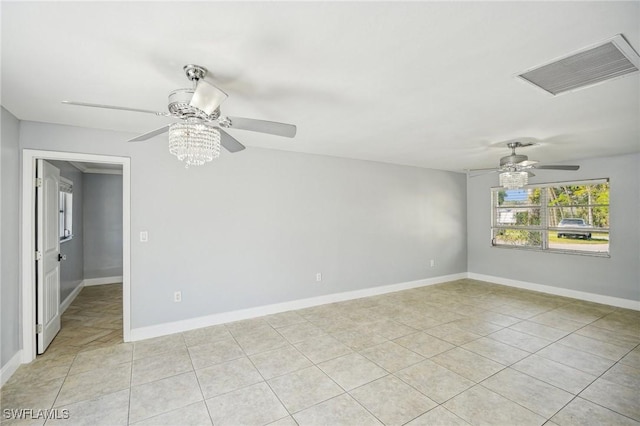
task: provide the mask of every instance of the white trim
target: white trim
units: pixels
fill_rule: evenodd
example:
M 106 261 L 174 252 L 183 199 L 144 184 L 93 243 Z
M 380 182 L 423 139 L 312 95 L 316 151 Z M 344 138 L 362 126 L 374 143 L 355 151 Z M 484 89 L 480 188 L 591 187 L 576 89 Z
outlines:
M 93 286 L 118 283 L 123 283 L 123 276 L 110 276 L 112 277 L 107 277 L 89 278 L 84 280 L 84 286 Z
M 76 298 L 82 289 L 85 285 L 84 281 L 81 281 L 77 287 L 68 295 L 60 305 L 60 315 L 62 315 Z
M 144 327 L 131 329 L 131 340 L 136 341 L 190 330 L 209 326 L 252 318 L 331 303 L 344 301 L 383 294 L 419 287 L 428 286 L 456 280 L 466 278 L 468 273 L 459 273 L 414 281 L 331 294 L 269 305 L 210 315 Z
M 71 161 L 67 162 L 78 170 L 78 171 L 83 172 L 87 169 L 86 168 L 82 163 Z
M 0 370 L 0 387 L 4 385 L 20 366 L 22 362 L 22 352 L 20 349 Z
M 110 169 L 100 168 L 92 167 L 94 168 L 89 167 L 85 164 L 77 162 L 69 162 L 70 164 L 83 173 L 92 174 L 101 174 L 118 175 L 122 175 L 123 171 L 120 169 Z
M 500 277 L 473 273 L 468 273 L 468 278 L 483 281 L 519 288 L 550 294 L 613 306 L 640 311 L 640 301 L 609 296 L 557 287 L 527 282 Z
M 125 157 L 26 149 L 22 149 L 22 166 L 21 183 L 22 199 L 21 234 L 21 252 L 20 261 L 21 265 L 22 311 L 22 357 L 24 363 L 31 362 L 36 357 L 35 332 L 35 293 L 33 284 L 35 279 L 34 241 L 35 215 L 35 191 L 32 185 L 35 167 L 35 161 L 39 158 L 52 160 L 118 164 L 122 165 L 123 183 L 123 329 L 124 342 L 130 341 L 131 329 L 130 314 L 131 244 L 130 230 L 131 222 L 131 176 L 130 157 Z
M 73 193 L 72 188 L 73 190 L 73 181 L 69 179 L 64 177 L 65 176 L 60 176 L 60 182 L 66 184 L 66 186 L 71 187 L 71 189 L 67 188 L 66 189 L 64 185 L 61 185 L 60 190 L 62 192 L 69 192 Z
M 114 169 L 108 169 L 92 168 L 88 168 L 83 171 L 83 173 L 90 174 L 96 174 L 117 175 L 121 175 L 123 174 L 122 170 Z

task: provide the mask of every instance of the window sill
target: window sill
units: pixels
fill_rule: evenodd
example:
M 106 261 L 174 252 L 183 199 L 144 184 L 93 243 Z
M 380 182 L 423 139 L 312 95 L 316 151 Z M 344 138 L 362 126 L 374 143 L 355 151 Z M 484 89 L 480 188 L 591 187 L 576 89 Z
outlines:
M 60 242 L 61 244 L 65 242 L 71 241 L 73 239 L 73 235 L 69 237 L 67 237 L 65 238 L 60 240 Z

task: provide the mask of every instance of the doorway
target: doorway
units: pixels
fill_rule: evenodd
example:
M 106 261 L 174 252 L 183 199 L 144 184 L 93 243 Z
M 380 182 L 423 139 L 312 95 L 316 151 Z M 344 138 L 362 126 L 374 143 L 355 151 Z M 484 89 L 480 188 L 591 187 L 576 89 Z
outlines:
M 80 163 L 97 163 L 106 167 L 110 164 L 122 169 L 122 335 L 125 342 L 130 340 L 130 185 L 130 159 L 126 157 L 120 157 L 75 153 L 34 150 L 23 150 L 22 193 L 22 248 L 21 252 L 22 292 L 22 332 L 23 340 L 22 359 L 23 363 L 31 362 L 35 358 L 37 350 L 36 291 L 36 231 L 36 187 L 33 183 L 36 175 L 36 164 L 39 159 Z

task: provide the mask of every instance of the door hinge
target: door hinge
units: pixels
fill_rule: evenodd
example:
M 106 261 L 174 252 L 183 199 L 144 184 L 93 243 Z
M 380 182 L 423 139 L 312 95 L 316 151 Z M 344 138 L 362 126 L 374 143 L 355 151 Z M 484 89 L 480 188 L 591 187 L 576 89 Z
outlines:
M 35 254 L 35 260 L 37 261 L 42 260 L 42 255 L 40 251 L 36 251 Z
M 43 325 L 41 324 L 36 324 L 36 334 L 40 334 L 43 333 Z
M 36 188 L 38 188 L 42 187 L 43 183 L 43 182 L 42 178 L 35 178 L 34 184 Z

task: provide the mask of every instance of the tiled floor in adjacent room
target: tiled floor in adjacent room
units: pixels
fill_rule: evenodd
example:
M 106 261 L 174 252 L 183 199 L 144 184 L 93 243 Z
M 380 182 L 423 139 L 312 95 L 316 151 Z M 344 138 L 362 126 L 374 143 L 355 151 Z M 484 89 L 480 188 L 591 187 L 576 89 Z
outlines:
M 299 310 L 132 343 L 115 343 L 115 335 L 105 334 L 77 350 L 84 336 L 88 339 L 102 332 L 74 332 L 72 323 L 45 356 L 21 368 L 2 389 L 2 408 L 68 409 L 70 420 L 49 421 L 45 424 L 138 425 L 370 425 L 462 425 L 469 424 L 522 425 L 638 425 L 640 421 L 640 312 L 468 280 L 460 281 Z M 76 324 L 96 328 L 82 319 Z

